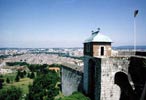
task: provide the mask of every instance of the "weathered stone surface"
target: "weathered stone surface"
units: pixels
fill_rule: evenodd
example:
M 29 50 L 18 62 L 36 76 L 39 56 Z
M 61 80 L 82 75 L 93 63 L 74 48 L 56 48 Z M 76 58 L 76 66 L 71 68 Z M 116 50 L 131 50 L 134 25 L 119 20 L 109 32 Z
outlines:
M 118 100 L 116 99 L 120 97 L 120 91 L 119 87 L 115 84 L 114 83 L 114 77 L 115 73 L 121 71 L 125 73 L 128 73 L 128 68 L 129 62 L 128 58 L 119 57 L 115 58 L 99 58 L 87 56 L 85 56 L 84 61 L 84 92 L 88 95 L 90 95 L 90 77 L 95 76 L 95 83 L 92 84 L 95 84 L 95 89 L 92 93 L 94 94 L 91 96 L 95 96 L 96 97 L 92 99 L 99 100 Z M 95 67 L 95 75 L 91 75 L 93 74 L 93 71 L 90 75 L 90 68 L 94 68 L 92 67 L 93 65 Z M 91 64 L 90 64 L 90 60 L 93 60 L 94 64 L 95 65 Z
M 120 99 L 120 90 L 119 86 L 118 86 L 113 82 L 115 82 L 114 78 L 116 73 L 121 71 L 122 72 L 126 73 L 127 75 L 128 71 L 128 68 L 129 62 L 128 58 L 102 58 L 101 63 L 101 95 L 100 100 L 118 100 L 119 97 Z
M 61 72 L 62 73 L 61 76 L 62 89 L 62 93 L 66 96 L 68 96 L 72 94 L 73 92 L 82 90 L 82 77 L 83 73 L 80 71 L 78 71 L 74 69 L 71 68 L 76 65 L 68 66 L 70 65 L 66 66 L 62 65 Z M 77 65 L 76 67 L 78 67 Z
M 92 99 L 90 100 L 139 100 L 143 93 L 143 98 L 145 98 L 145 91 L 144 93 L 143 90 L 146 78 L 146 57 L 135 56 L 131 57 L 118 57 L 100 58 L 88 56 L 86 55 L 84 58 L 84 70 L 82 71 L 78 70 L 81 68 L 76 68 L 77 66 L 75 67 L 67 65 L 62 67 L 62 91 L 64 95 L 70 95 L 73 91 L 78 91 L 79 87 L 83 85 L 83 93 L 84 93 Z M 121 76 L 117 76 L 120 75 L 121 73 Z

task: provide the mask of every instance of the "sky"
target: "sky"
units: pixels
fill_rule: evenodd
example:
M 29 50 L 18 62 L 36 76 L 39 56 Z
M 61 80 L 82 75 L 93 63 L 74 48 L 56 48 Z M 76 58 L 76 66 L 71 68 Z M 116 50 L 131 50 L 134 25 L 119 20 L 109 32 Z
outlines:
M 136 23 L 136 45 L 145 45 L 146 41 L 146 0 L 0 0 L 0 48 L 6 47 L 29 48 L 39 48 L 62 47 L 83 47 L 84 40 L 90 36 L 92 30 L 96 31 L 99 27 L 102 34 L 107 36 L 111 38 L 113 42 L 112 45 L 115 46 L 129 45 L 133 45 L 134 41 L 134 10 L 138 9 L 139 11 L 138 15 L 135 17 Z

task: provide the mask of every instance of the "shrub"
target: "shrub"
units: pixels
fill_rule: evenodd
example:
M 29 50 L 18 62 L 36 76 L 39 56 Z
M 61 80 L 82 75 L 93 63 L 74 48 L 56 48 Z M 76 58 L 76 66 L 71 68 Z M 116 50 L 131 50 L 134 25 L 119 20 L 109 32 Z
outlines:
M 22 90 L 19 88 L 13 87 L 9 87 L 11 88 L 5 89 L 0 91 L 0 100 L 20 100 L 20 99 L 22 95 Z
M 10 83 L 10 79 L 8 77 L 6 80 L 7 83 Z

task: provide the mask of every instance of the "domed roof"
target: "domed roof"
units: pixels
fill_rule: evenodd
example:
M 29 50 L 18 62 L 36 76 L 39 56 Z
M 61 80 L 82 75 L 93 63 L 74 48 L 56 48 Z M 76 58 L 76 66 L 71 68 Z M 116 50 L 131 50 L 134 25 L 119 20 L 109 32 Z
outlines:
M 91 36 L 84 41 L 84 43 L 93 42 L 112 42 L 112 40 L 108 37 L 102 34 L 98 31 L 97 32 L 93 32 Z

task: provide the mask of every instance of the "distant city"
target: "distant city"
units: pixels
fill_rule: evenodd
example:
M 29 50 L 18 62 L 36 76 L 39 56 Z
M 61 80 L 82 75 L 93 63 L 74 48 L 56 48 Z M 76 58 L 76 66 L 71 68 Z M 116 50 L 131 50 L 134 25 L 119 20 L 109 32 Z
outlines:
M 7 67 L 6 64 L 6 62 L 26 62 L 30 64 L 55 64 L 53 63 L 57 64 L 61 64 L 65 62 L 67 62 L 69 63 L 78 65 L 83 66 L 83 60 L 82 62 L 83 53 L 83 49 L 81 48 L 0 48 L 0 69 L 4 68 L 2 67 Z M 0 73 L 4 73 L 5 72 L 9 73 L 9 71 L 0 70 Z
M 6 67 L 6 62 L 26 62 L 30 64 L 61 64 L 66 62 L 69 63 L 74 64 L 79 66 L 83 66 L 83 48 L 81 47 L 77 47 L 79 48 L 0 48 L 0 68 Z M 122 53 L 118 51 L 133 51 L 133 46 L 119 46 L 117 47 L 112 47 L 112 55 L 114 56 L 119 55 Z M 146 51 L 146 46 L 137 46 L 137 51 Z M 3 72 L 9 73 L 8 71 L 1 70 L 0 74 L 1 73 L 5 73 Z

